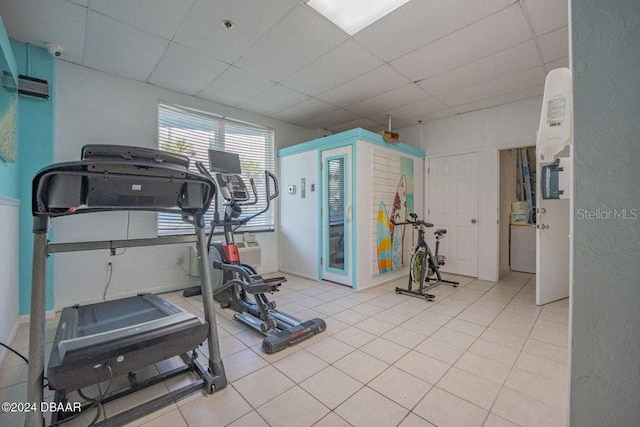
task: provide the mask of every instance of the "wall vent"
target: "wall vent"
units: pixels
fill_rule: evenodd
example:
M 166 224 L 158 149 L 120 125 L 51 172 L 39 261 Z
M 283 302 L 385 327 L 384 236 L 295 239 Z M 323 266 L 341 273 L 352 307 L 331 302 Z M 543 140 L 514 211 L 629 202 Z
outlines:
M 18 93 L 22 95 L 40 99 L 49 99 L 49 85 L 47 81 L 41 79 L 30 77 L 24 75 L 20 75 L 18 81 Z

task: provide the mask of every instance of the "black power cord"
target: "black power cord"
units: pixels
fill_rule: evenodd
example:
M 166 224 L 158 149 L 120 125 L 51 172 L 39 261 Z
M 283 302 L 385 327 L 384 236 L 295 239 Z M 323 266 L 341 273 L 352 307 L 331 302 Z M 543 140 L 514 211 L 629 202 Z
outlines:
M 4 347 L 10 351 L 14 353 L 22 359 L 28 366 L 29 362 L 28 359 L 17 351 L 5 344 L 1 342 L 0 341 L 0 346 Z
M 4 347 L 18 356 L 28 365 L 29 363 L 28 359 L 23 355 L 14 349 L 7 345 L 1 342 L 0 341 L 0 346 Z M 43 388 L 45 388 L 49 385 L 44 383 Z M 43 376 L 44 379 L 48 381 L 48 378 L 45 376 Z

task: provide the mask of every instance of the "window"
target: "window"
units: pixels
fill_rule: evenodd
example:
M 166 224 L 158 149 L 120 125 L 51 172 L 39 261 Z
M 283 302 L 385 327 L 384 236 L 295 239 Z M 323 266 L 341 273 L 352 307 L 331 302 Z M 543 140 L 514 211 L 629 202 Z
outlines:
M 266 206 L 264 170 L 274 171 L 274 133 L 271 129 L 247 123 L 236 121 L 175 105 L 159 103 L 158 110 L 158 149 L 186 155 L 191 159 L 190 168 L 195 171 L 195 161 L 202 161 L 208 169 L 208 148 L 239 154 L 243 179 L 248 183 L 249 178 L 254 178 L 258 191 L 259 201 L 257 205 L 243 207 L 243 216 L 258 212 Z M 192 233 L 193 228 L 181 221 L 180 215 L 159 213 L 157 227 L 159 236 Z M 267 212 L 252 220 L 240 230 L 246 231 L 262 231 L 274 229 L 273 205 Z M 214 203 L 205 217 L 208 232 L 210 222 L 213 217 Z M 221 219 L 224 211 L 223 201 L 218 195 Z

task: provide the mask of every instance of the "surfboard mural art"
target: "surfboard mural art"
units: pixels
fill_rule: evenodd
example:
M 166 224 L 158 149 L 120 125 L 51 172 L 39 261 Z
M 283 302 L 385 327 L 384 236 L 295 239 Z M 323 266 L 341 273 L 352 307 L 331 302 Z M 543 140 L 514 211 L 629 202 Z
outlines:
M 395 194 L 390 226 L 392 238 L 392 269 L 395 270 L 403 267 L 403 247 L 405 232 L 405 225 L 399 225 L 397 226 L 393 224 L 396 223 L 403 222 L 406 218 L 407 183 L 406 177 L 403 175 L 400 180 Z
M 386 273 L 393 270 L 392 259 L 392 242 L 391 237 L 390 224 L 385 204 L 380 201 L 377 218 L 377 246 L 378 268 L 380 273 Z
M 409 212 L 414 212 L 414 170 L 413 159 L 400 156 L 395 156 L 380 152 L 374 154 L 374 162 L 378 166 L 374 168 L 373 175 L 374 182 L 392 182 L 397 183 L 396 192 L 388 191 L 389 186 L 384 187 L 378 186 L 375 190 L 375 202 L 373 206 L 373 216 L 376 226 L 377 235 L 373 243 L 376 245 L 374 249 L 377 256 L 377 271 L 374 263 L 374 273 L 382 274 L 401 269 L 406 266 L 411 249 L 407 247 L 410 233 L 406 231 L 407 226 L 394 226 L 393 222 L 402 222 L 406 220 Z M 388 205 L 390 210 L 386 211 Z

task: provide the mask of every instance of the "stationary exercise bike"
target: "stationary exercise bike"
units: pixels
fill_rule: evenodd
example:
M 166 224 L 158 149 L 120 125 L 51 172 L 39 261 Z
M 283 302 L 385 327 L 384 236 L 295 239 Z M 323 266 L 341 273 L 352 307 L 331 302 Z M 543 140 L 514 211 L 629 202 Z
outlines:
M 277 292 L 281 284 L 288 280 L 284 277 L 264 278 L 251 266 L 241 262 L 238 248 L 234 240 L 234 232 L 269 209 L 271 201 L 279 196 L 277 176 L 265 170 L 265 185 L 266 205 L 257 213 L 242 217 L 242 207 L 258 204 L 258 193 L 253 179 L 249 180 L 253 197 L 252 201 L 247 186 L 240 175 L 241 171 L 239 155 L 213 150 L 209 150 L 209 165 L 214 177 L 201 162 L 197 164 L 198 171 L 209 176 L 218 184 L 219 193 L 224 200 L 224 218 L 220 219 L 217 197 L 214 203 L 214 215 L 208 240 L 209 258 L 213 266 L 212 275 L 214 298 L 222 308 L 230 308 L 236 312 L 235 319 L 266 335 L 261 347 L 265 353 L 274 353 L 311 337 L 325 330 L 327 324 L 321 319 L 315 318 L 305 322 L 276 309 L 276 302 L 268 300 L 265 294 Z M 216 227 L 223 227 L 225 241 L 211 242 Z M 185 290 L 185 297 L 197 294 L 197 290 Z
M 438 229 L 433 233 L 436 237 L 435 254 L 433 254 L 424 237 L 425 233 L 425 228 L 433 227 L 433 224 L 417 219 L 417 214 L 410 213 L 411 220 L 394 223 L 396 225 L 411 225 L 418 231 L 418 241 L 411 258 L 409 279 L 407 289 L 396 287 L 396 293 L 408 294 L 424 298 L 431 302 L 435 297 L 435 295 L 424 292 L 442 283 L 450 284 L 456 288 L 459 282 L 443 279 L 439 270 L 441 266 L 445 265 L 445 256 L 439 254 L 439 250 L 440 240 L 443 239 L 447 231 L 444 229 Z M 413 284 L 417 284 L 417 289 L 413 289 Z

